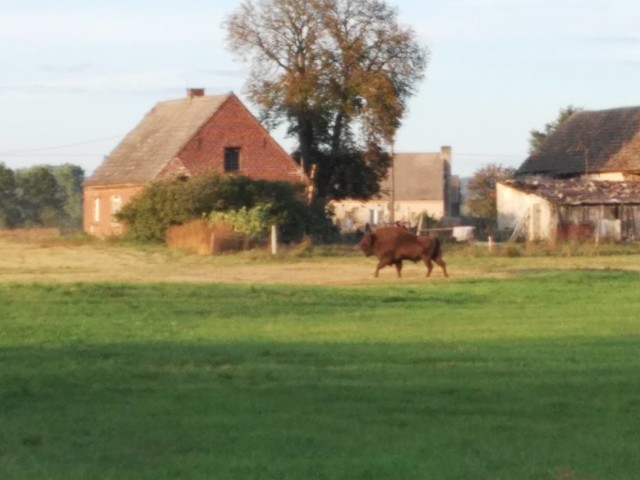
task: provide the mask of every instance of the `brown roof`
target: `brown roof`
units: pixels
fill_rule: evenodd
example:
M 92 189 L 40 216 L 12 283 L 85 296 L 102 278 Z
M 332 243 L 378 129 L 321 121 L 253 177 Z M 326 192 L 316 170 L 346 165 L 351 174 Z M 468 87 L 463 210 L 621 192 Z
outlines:
M 153 180 L 170 161 L 179 153 L 182 148 L 213 115 L 232 94 L 216 96 L 199 96 L 171 101 L 159 102 L 127 136 L 119 144 L 85 183 L 91 185 L 139 184 Z
M 575 178 L 571 179 L 554 179 L 544 178 L 530 179 L 513 179 L 500 182 L 517 190 L 530 194 L 536 195 L 558 205 L 605 205 L 640 204 L 640 181 L 626 181 L 622 182 L 610 181 L 595 181 Z
M 394 168 L 390 168 L 386 179 L 381 182 L 381 198 L 389 198 L 391 189 L 391 181 L 392 177 L 395 187 L 395 200 L 444 200 L 444 179 L 445 171 L 444 160 L 441 153 L 395 153 L 394 158 Z
M 578 111 L 561 124 L 545 143 L 525 160 L 516 173 L 516 176 L 538 174 L 552 176 L 570 176 L 588 173 L 611 172 L 640 172 L 640 107 L 629 107 L 598 111 Z

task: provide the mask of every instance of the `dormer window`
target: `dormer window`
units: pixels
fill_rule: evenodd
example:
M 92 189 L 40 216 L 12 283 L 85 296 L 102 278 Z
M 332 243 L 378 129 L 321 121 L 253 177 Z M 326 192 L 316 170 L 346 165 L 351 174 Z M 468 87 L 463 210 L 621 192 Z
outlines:
M 240 147 L 226 147 L 224 150 L 224 173 L 230 173 L 239 171 L 239 167 Z

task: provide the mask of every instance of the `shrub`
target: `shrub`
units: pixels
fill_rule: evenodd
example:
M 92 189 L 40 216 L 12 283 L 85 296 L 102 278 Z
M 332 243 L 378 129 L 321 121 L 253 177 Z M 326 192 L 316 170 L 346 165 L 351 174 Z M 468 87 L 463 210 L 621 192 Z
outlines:
M 303 200 L 303 184 L 295 185 L 285 182 L 274 182 L 262 180 L 254 180 L 240 176 L 223 176 L 212 174 L 199 176 L 187 180 L 181 179 L 154 183 L 148 187 L 137 197 L 117 214 L 117 218 L 126 224 L 126 237 L 134 240 L 164 242 L 168 228 L 173 225 L 179 225 L 189 220 L 206 217 L 215 212 L 236 212 L 229 214 L 239 216 L 241 211 L 248 212 L 256 208 L 263 209 L 263 214 L 278 224 L 281 241 L 288 242 L 299 240 L 306 234 L 318 239 L 323 239 L 331 235 L 332 227 L 329 213 L 322 204 L 307 205 Z
M 272 215 L 272 204 L 261 204 L 251 208 L 243 207 L 237 210 L 222 211 L 214 211 L 208 217 L 208 222 L 213 225 L 222 223 L 230 226 L 235 232 L 243 234 L 251 241 L 263 241 L 268 238 L 270 226 L 278 223 L 277 216 Z
M 505 250 L 505 256 L 510 257 L 518 257 L 522 256 L 522 249 L 519 245 L 513 244 L 508 244 Z
M 116 214 L 116 218 L 127 225 L 126 237 L 139 241 L 164 241 L 166 231 L 170 226 L 183 223 L 194 216 L 189 196 L 186 195 L 185 182 L 179 181 L 172 182 L 160 182 L 152 184 L 130 203 L 126 205 Z

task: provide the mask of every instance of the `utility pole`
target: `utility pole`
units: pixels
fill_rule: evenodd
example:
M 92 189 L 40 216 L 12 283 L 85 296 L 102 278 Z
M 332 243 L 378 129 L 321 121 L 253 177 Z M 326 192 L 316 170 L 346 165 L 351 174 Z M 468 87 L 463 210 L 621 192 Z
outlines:
M 583 135 L 580 135 L 579 142 L 579 149 L 582 150 L 583 155 L 584 159 L 584 163 L 585 175 L 589 175 L 589 147 L 587 143 L 585 141 Z
M 391 145 L 391 172 L 390 185 L 391 183 L 390 192 L 390 212 L 389 219 L 391 224 L 395 224 L 395 190 L 396 192 L 395 185 L 395 163 L 394 146 L 394 142 Z

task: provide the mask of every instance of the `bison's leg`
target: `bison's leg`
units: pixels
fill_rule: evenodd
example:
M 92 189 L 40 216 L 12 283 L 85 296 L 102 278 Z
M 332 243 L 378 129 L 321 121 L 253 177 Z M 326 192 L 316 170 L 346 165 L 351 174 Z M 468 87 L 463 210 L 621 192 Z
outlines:
M 396 268 L 398 278 L 399 277 L 401 277 L 402 264 L 402 260 L 396 260 L 394 263 Z
M 380 270 L 386 266 L 394 265 L 395 263 L 394 256 L 390 253 L 386 253 L 388 254 L 382 255 L 379 259 L 379 261 L 374 274 L 374 277 L 378 277 L 379 270 Z
M 374 273 L 374 277 L 378 278 L 379 270 L 385 265 L 381 265 L 381 262 L 379 262 L 376 268 Z
M 391 264 L 388 260 L 383 257 L 383 258 L 380 259 L 377 265 L 374 275 L 374 277 L 378 277 L 379 271 L 386 266 Z
M 427 271 L 426 276 L 429 277 L 433 268 L 433 266 L 431 260 L 431 255 L 429 251 L 427 254 L 423 254 L 419 257 L 424 263 L 427 269 Z
M 435 261 L 442 269 L 445 277 L 448 277 L 447 269 L 446 268 L 446 264 L 442 258 L 443 257 L 437 257 L 435 260 Z

